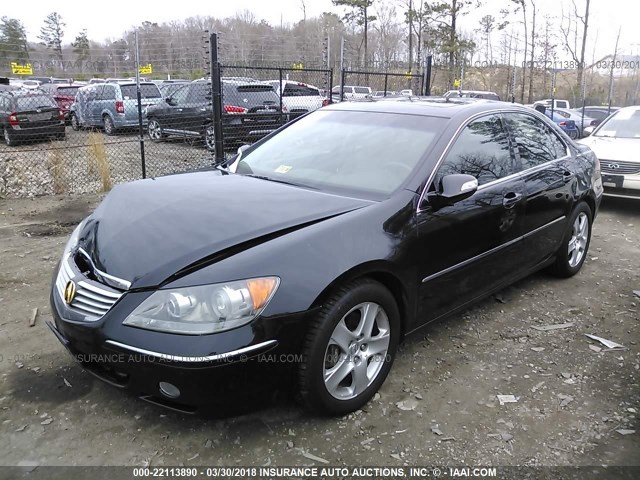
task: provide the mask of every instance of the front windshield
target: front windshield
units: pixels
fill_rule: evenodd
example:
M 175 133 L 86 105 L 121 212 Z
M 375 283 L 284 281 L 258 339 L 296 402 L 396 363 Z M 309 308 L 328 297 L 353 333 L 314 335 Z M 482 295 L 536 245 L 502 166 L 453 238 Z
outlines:
M 387 196 L 401 186 L 431 146 L 446 121 L 442 118 L 400 114 L 353 111 L 325 111 L 315 112 L 301 119 L 246 154 L 237 165 L 236 174 L 251 174 L 276 180 L 326 190 Z
M 640 138 L 640 110 L 622 110 L 618 111 L 601 124 L 599 129 L 592 136 L 601 137 L 632 138 Z

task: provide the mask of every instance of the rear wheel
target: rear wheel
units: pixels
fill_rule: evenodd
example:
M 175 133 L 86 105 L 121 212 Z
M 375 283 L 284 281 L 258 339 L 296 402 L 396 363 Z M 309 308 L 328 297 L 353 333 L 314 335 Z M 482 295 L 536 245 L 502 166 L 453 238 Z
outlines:
M 113 123 L 113 121 L 109 115 L 105 115 L 103 118 L 103 122 L 104 130 L 105 134 L 106 134 L 110 136 L 115 135 L 116 131 L 116 129 Z
M 162 129 L 157 120 L 151 119 L 148 123 L 147 129 L 148 131 L 148 135 L 151 140 L 155 142 L 160 142 L 165 136 Z
M 4 128 L 3 133 L 4 141 L 7 146 L 15 146 L 17 143 L 13 135 L 10 131 L 9 128 Z
M 74 131 L 79 131 L 80 129 L 80 125 L 76 115 L 73 113 L 71 113 L 70 116 L 70 120 L 71 126 Z
M 204 138 L 205 147 L 206 147 L 208 151 L 213 152 L 215 152 L 215 134 L 213 125 L 209 125 L 205 127 Z
M 551 268 L 551 272 L 560 277 L 570 277 L 576 274 L 581 268 L 586 258 L 590 243 L 592 219 L 592 212 L 588 205 L 584 202 L 580 202 L 574 210 L 569 220 L 567 231 L 564 236 L 562 244 L 556 255 L 556 260 Z
M 341 286 L 324 304 L 318 316 L 309 328 L 303 347 L 303 358 L 298 371 L 298 382 L 300 394 L 305 405 L 312 410 L 326 414 L 340 415 L 357 410 L 367 403 L 383 383 L 393 363 L 399 339 L 400 323 L 399 312 L 393 296 L 384 286 L 370 279 L 364 279 Z

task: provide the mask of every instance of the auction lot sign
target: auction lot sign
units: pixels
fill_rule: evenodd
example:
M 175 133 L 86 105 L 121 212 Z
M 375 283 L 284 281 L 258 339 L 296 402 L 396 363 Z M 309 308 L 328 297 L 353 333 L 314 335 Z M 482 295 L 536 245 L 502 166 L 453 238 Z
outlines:
M 10 64 L 12 72 L 12 74 L 17 75 L 33 75 L 33 68 L 31 64 L 26 64 L 22 65 L 15 62 L 11 62 Z
M 0 478 L 39 480 L 70 480 L 129 480 L 153 478 L 176 479 L 207 479 L 211 478 L 238 479 L 254 479 L 258 480 L 302 478 L 307 479 L 340 479 L 355 478 L 378 479 L 430 479 L 457 478 L 526 479 L 571 480 L 608 479 L 640 479 L 640 466 L 590 466 L 570 467 L 550 466 L 546 467 L 456 466 L 331 466 L 327 464 L 319 466 L 168 466 L 126 467 L 49 467 L 39 465 L 35 462 L 21 462 L 21 466 L 13 467 L 0 467 Z

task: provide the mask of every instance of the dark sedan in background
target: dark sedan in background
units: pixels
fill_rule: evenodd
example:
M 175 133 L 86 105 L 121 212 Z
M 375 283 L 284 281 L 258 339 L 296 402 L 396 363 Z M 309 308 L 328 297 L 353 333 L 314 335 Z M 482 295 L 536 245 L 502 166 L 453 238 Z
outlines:
M 65 140 L 65 123 L 64 116 L 53 97 L 39 90 L 31 91 L 13 90 L 15 91 L 0 91 L 0 126 L 5 144 L 9 146 L 14 146 L 21 142 L 38 142 L 48 140 L 52 138 L 59 140 Z
M 51 290 L 52 332 L 87 369 L 112 385 L 129 389 L 148 402 L 187 412 L 210 409 L 213 401 L 240 389 L 238 395 L 249 397 L 244 387 L 273 374 L 293 385 L 306 406 L 318 412 L 340 415 L 362 407 L 385 381 L 402 338 L 426 324 L 458 311 L 545 266 L 561 278 L 576 274 L 584 263 L 602 191 L 598 160 L 588 147 L 576 145 L 546 117 L 527 108 L 499 102 L 453 99 L 436 101 L 414 97 L 327 106 L 289 123 L 286 127 L 244 150 L 229 164 L 202 171 L 133 182 L 115 187 L 96 210 L 75 229 L 63 253 Z
M 223 94 L 222 98 L 223 106 L 222 119 L 224 132 L 225 148 L 230 149 L 259 140 L 284 124 L 287 120 L 280 108 L 280 99 L 271 85 L 266 83 L 233 81 L 222 81 Z M 210 81 L 203 80 L 193 82 L 183 86 L 164 99 L 165 101 L 146 110 L 148 121 L 148 135 L 152 141 L 160 141 L 170 136 L 185 138 L 193 138 L 202 140 L 208 150 L 215 151 L 211 89 Z

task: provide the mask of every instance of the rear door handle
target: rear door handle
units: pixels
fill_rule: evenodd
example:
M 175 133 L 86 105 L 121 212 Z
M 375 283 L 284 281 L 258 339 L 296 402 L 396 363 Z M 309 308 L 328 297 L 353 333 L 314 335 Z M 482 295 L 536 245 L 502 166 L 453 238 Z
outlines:
M 504 207 L 509 209 L 514 207 L 516 203 L 520 201 L 524 194 L 515 192 L 510 192 L 506 194 L 505 194 L 503 198 L 503 205 Z

